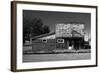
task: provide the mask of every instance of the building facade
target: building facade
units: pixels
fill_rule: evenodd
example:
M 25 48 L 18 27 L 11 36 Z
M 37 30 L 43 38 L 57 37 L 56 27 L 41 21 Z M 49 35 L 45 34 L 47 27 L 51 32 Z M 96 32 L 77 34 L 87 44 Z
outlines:
M 56 27 L 56 35 L 57 45 L 56 43 L 57 46 L 55 47 L 60 48 L 73 49 L 80 49 L 84 48 L 84 43 L 83 45 L 84 41 L 84 24 L 78 23 L 68 23 L 66 24 L 57 24 Z M 61 41 L 63 42 L 58 42 Z
M 61 50 L 65 50 L 69 49 L 70 50 L 71 49 L 76 50 L 80 49 L 84 49 L 84 34 L 85 36 L 84 31 L 84 24 L 80 23 L 65 23 L 67 24 L 62 23 L 60 24 L 56 24 L 56 29 L 55 27 L 56 31 L 53 33 L 51 33 L 45 34 L 31 38 L 32 40 L 32 49 L 35 51 L 46 51 Z

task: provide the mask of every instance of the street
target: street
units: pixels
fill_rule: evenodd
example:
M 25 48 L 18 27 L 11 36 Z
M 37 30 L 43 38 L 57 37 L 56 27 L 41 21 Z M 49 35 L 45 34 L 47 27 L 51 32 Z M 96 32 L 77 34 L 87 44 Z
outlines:
M 91 53 L 64 53 L 60 54 L 33 54 L 27 55 L 23 55 L 23 62 L 36 62 L 49 61 L 59 61 L 63 60 L 61 61 L 68 60 L 82 60 L 91 59 Z

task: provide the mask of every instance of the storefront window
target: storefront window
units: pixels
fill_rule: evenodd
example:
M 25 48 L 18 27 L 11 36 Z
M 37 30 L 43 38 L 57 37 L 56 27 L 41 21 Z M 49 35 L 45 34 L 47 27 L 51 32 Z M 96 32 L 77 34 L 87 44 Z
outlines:
M 47 39 L 43 39 L 42 41 L 43 43 L 47 43 Z
M 64 43 L 64 39 L 57 39 L 57 43 Z

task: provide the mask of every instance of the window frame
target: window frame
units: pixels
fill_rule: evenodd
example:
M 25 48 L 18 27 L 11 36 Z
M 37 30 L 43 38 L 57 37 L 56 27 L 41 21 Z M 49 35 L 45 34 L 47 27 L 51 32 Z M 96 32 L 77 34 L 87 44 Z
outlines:
M 64 42 L 64 39 L 59 39 L 57 39 L 57 43 L 61 43 L 65 43 Z M 58 41 L 60 40 L 60 42 Z M 62 40 L 63 40 L 62 42 L 61 41 Z
M 43 44 L 44 43 L 47 43 L 47 39 L 42 39 Z M 44 42 L 44 40 L 45 40 L 45 41 Z

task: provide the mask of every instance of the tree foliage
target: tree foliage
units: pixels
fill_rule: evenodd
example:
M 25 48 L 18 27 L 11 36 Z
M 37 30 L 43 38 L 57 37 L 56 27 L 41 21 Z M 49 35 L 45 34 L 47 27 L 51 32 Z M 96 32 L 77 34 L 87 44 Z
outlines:
M 39 18 L 40 19 L 35 18 L 29 21 L 25 20 L 23 22 L 24 25 L 23 26 L 23 41 L 25 44 L 25 40 L 30 40 L 30 38 L 36 36 L 44 34 L 51 32 L 50 31 L 49 27 L 47 25 L 43 25 L 43 23 L 41 19 Z

